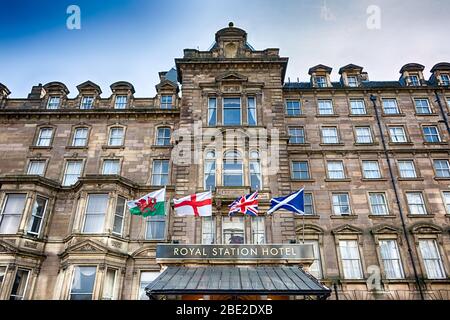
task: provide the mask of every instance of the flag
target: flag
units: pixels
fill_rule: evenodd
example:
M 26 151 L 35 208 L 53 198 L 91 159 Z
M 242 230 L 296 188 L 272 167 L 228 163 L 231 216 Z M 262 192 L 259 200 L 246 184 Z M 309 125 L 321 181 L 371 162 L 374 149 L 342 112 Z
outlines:
M 258 214 L 258 193 L 257 191 L 252 194 L 247 195 L 237 198 L 233 203 L 229 205 L 229 216 L 230 216 L 236 213 L 241 213 L 252 216 L 257 216 Z
M 129 210 L 132 215 L 137 215 L 145 217 L 152 216 L 161 215 L 165 215 L 165 187 L 163 189 L 150 193 L 137 200 L 129 201 L 127 203 Z
M 271 206 L 267 214 L 271 214 L 280 209 L 284 209 L 295 213 L 299 215 L 304 215 L 304 188 L 300 189 L 300 190 L 285 197 L 271 198 Z
M 174 203 L 175 213 L 178 216 L 212 216 L 212 195 L 211 191 L 202 193 L 190 195 L 186 197 L 179 199 L 173 199 Z

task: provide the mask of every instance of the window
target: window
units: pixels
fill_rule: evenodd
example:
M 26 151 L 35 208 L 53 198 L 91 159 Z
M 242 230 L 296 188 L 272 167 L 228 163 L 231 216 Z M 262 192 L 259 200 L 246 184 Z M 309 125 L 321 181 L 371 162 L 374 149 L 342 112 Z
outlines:
M 216 126 L 217 122 L 217 99 L 215 98 L 209 98 L 208 101 L 208 126 Z
M 444 86 L 450 86 L 450 76 L 447 74 L 442 74 L 440 75 L 441 79 L 441 84 Z
M 215 217 L 209 216 L 205 217 L 202 217 L 202 244 L 214 244 L 216 240 L 216 234 Z
M 322 278 L 321 255 L 320 257 L 319 242 L 316 240 L 305 240 L 304 243 L 307 244 L 312 244 L 313 248 L 314 262 L 310 265 L 309 269 L 309 273 L 313 275 L 315 278 L 320 279 Z
M 450 191 L 445 191 L 444 193 L 443 191 L 444 203 L 446 210 L 447 214 L 450 214 Z
M 67 160 L 66 168 L 63 179 L 63 186 L 70 186 L 75 184 L 80 176 L 83 168 L 83 162 L 80 160 L 69 160 L 68 162 Z
M 223 121 L 224 125 L 241 125 L 241 102 L 240 98 L 224 98 L 223 101 Z
M 308 162 L 306 161 L 293 161 L 292 164 L 292 179 L 299 180 L 309 180 L 310 178 Z
M 381 258 L 384 269 L 385 274 L 387 279 L 404 279 L 404 274 L 400 256 L 396 240 L 380 240 L 379 242 Z
M 327 87 L 327 84 L 326 77 L 322 76 L 317 76 L 315 77 L 316 81 L 318 87 L 321 88 Z
M 436 177 L 441 178 L 450 178 L 450 165 L 448 160 L 434 160 L 434 166 L 436 174 Z
M 172 109 L 173 105 L 173 99 L 171 95 L 165 95 L 161 96 L 161 101 L 160 99 L 161 105 L 161 109 Z
M 60 97 L 56 96 L 52 96 L 48 98 L 47 109 L 58 109 L 60 105 Z
M 265 236 L 265 217 L 263 216 L 259 216 L 255 217 L 252 217 L 251 222 L 252 238 L 253 244 L 264 244 L 266 243 Z
M 40 196 L 37 196 L 33 206 L 31 217 L 29 222 L 28 229 L 27 233 L 32 236 L 39 237 L 43 223 L 44 216 L 46 211 L 47 199 Z
M 243 186 L 243 165 L 241 155 L 238 151 L 227 151 L 224 156 L 223 169 L 223 182 L 224 186 Z
M 399 114 L 400 112 L 397 104 L 397 100 L 395 99 L 382 99 L 383 110 L 384 114 L 388 115 L 395 114 Z
M 424 126 L 423 129 L 423 133 L 425 142 L 430 143 L 437 143 L 441 142 L 441 140 L 438 128 L 435 126 Z
M 81 102 L 80 109 L 92 109 L 93 105 L 94 97 L 92 96 L 87 96 L 83 97 Z
M 389 129 L 391 140 L 391 142 L 396 143 L 406 143 L 407 141 L 405 130 L 403 127 L 390 127 Z
M 124 220 L 125 208 L 126 199 L 122 197 L 118 196 L 114 215 L 113 228 L 112 233 L 121 236 L 123 231 Z
M 20 222 L 25 206 L 26 194 L 7 194 L 3 204 L 2 213 L 0 217 L 0 234 L 15 234 L 17 233 Z
M 204 171 L 204 182 L 205 188 L 206 190 L 210 190 L 215 189 L 216 185 L 216 156 L 215 151 L 209 150 L 206 154 L 205 164 Z
M 2 286 L 6 272 L 6 267 L 4 266 L 0 266 L 0 291 L 1 293 Z
M 222 225 L 223 233 L 223 244 L 245 244 L 245 238 L 244 217 L 239 216 L 237 217 L 223 217 Z
M 38 175 L 42 176 L 44 175 L 45 165 L 46 162 L 42 160 L 30 160 L 28 167 L 27 174 L 30 175 Z
M 398 163 L 400 176 L 401 178 L 412 179 L 417 178 L 417 174 L 415 168 L 414 162 L 411 160 L 399 160 Z
M 119 127 L 115 127 L 110 129 L 109 144 L 109 146 L 122 146 L 123 144 L 124 128 Z
M 121 96 L 116 96 L 115 103 L 115 109 L 125 109 L 127 106 L 127 96 L 123 95 L 119 95 Z
M 360 257 L 358 245 L 357 241 L 353 240 L 339 240 L 339 246 L 344 276 L 345 279 L 362 279 L 363 275 Z
M 332 115 L 334 114 L 332 100 L 318 100 L 318 106 L 319 114 L 322 115 Z
M 356 135 L 356 143 L 361 144 L 369 144 L 373 143 L 373 139 L 370 127 L 358 127 L 355 129 Z
M 146 224 L 146 240 L 164 240 L 165 238 L 165 232 L 166 218 L 165 216 L 161 216 L 155 215 L 157 216 L 150 216 L 145 219 L 147 219 Z
M 102 298 L 104 300 L 113 300 L 114 298 L 115 284 L 117 270 L 109 268 L 108 268 L 106 272 L 104 283 Z
M 40 147 L 47 147 L 51 145 L 53 134 L 53 129 L 51 128 L 43 128 L 39 130 L 39 133 L 36 145 Z
M 70 293 L 70 300 L 93 300 L 93 295 L 94 285 L 96 277 L 96 267 L 92 266 L 75 266 L 74 271 L 72 285 Z
M 366 179 L 379 179 L 382 177 L 381 174 L 378 161 L 362 161 L 363 171 L 363 177 Z
M 287 100 L 286 103 L 286 114 L 289 116 L 298 116 L 302 114 L 300 101 L 296 100 Z
M 289 143 L 294 144 L 304 144 L 305 142 L 305 138 L 304 129 L 301 127 L 297 127 L 295 128 L 290 128 L 288 129 L 289 135 Z
M 76 128 L 74 132 L 72 144 L 72 146 L 77 147 L 83 147 L 87 145 L 88 132 L 88 128 Z
M 427 240 L 419 240 L 419 246 L 421 254 L 425 267 L 428 279 L 445 279 L 445 274 L 443 264 L 439 251 L 438 246 L 436 240 L 431 239 Z
M 87 206 L 83 231 L 85 233 L 102 233 L 104 229 L 104 223 L 109 199 L 108 194 L 90 194 L 88 197 Z
M 254 97 L 248 97 L 247 102 L 248 102 L 247 109 L 248 113 L 247 111 L 248 125 L 251 126 L 256 126 L 257 124 L 257 119 L 256 102 L 256 98 Z
M 28 283 L 29 274 L 29 270 L 22 269 L 18 268 L 16 273 L 13 284 L 9 300 L 22 300 L 24 299 Z
M 337 194 L 333 194 L 332 198 L 333 202 L 333 211 L 335 215 L 350 215 L 351 212 L 349 200 L 349 195 L 346 193 L 335 193 Z
M 418 75 L 410 75 L 409 77 L 410 81 L 410 85 L 413 86 L 420 86 L 420 81 Z
M 153 282 L 160 274 L 159 272 L 141 272 L 140 277 L 139 295 L 138 298 L 140 300 L 149 300 L 149 297 L 146 295 L 145 288 Z
M 120 173 L 120 161 L 116 159 L 108 159 L 103 161 L 102 174 L 105 175 L 119 175 Z
M 304 214 L 307 215 L 313 215 L 315 214 L 314 209 L 313 197 L 312 193 L 304 193 Z
M 338 134 L 337 132 L 337 128 L 335 127 L 324 127 L 326 128 L 322 128 L 321 133 L 322 131 L 322 142 L 325 144 L 338 144 L 339 142 Z
M 330 179 L 345 179 L 345 177 L 344 166 L 343 161 L 327 161 L 328 177 Z
M 249 168 L 250 176 L 250 185 L 252 190 L 258 190 L 262 188 L 262 181 L 261 164 L 259 154 L 259 152 L 255 151 L 251 151 L 250 154 Z
M 155 143 L 159 146 L 169 146 L 171 143 L 171 129 L 167 127 L 157 128 L 157 143 Z
M 415 103 L 416 113 L 419 114 L 431 114 L 432 112 L 428 99 L 414 99 Z
M 363 115 L 367 114 L 367 113 L 364 101 L 363 99 L 351 99 L 350 102 L 351 110 L 351 114 L 354 115 Z
M 370 193 L 369 196 L 370 203 L 371 209 L 371 213 L 374 215 L 387 215 L 389 214 L 385 195 L 384 193 Z
M 410 214 L 415 215 L 426 215 L 427 211 L 425 206 L 424 199 L 422 193 L 418 192 L 408 192 L 407 194 L 406 192 L 407 201 L 410 213 Z
M 163 186 L 168 184 L 169 178 L 169 160 L 154 160 L 153 162 L 152 183 L 155 186 Z
M 347 78 L 349 88 L 350 87 L 358 87 L 358 80 L 356 76 L 348 76 Z

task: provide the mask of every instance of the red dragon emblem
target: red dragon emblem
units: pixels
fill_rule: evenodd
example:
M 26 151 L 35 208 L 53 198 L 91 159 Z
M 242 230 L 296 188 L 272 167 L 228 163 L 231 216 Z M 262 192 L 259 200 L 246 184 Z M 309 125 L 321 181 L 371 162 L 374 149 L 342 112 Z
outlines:
M 143 214 L 147 214 L 155 211 L 156 210 L 155 206 L 157 202 L 155 198 L 148 197 L 147 199 L 141 199 L 137 201 L 137 205 L 142 213 Z

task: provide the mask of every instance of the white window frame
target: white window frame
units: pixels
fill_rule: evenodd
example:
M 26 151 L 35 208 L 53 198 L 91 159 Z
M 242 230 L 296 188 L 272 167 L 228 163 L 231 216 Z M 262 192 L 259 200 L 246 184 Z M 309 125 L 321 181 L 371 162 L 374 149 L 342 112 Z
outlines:
M 89 193 L 87 199 L 84 211 L 84 218 L 82 232 L 84 234 L 100 234 L 104 233 L 105 229 L 106 218 L 108 214 L 108 213 L 110 198 L 108 193 Z M 89 232 L 85 231 L 86 227 L 86 224 L 88 216 L 88 210 L 90 198 L 90 197 L 94 195 L 101 195 L 106 196 L 106 205 L 104 214 L 94 213 L 95 214 L 89 213 L 90 216 L 99 216 L 103 215 L 103 221 L 101 230 L 97 232 L 93 232 L 91 231 Z
M 245 220 L 243 216 L 236 216 L 231 219 L 238 219 L 242 221 L 242 228 L 243 244 L 246 244 L 247 242 L 246 235 L 246 231 Z M 226 243 L 225 242 L 225 235 L 224 228 L 225 224 L 224 222 L 225 219 L 229 219 L 231 217 L 226 216 L 222 216 L 222 231 L 221 229 L 222 237 L 222 244 L 228 244 Z
M 414 103 L 416 114 L 420 115 L 427 114 L 432 114 L 432 111 L 430 103 L 428 98 L 414 98 Z M 421 105 L 423 104 L 421 103 L 426 102 L 426 106 Z M 421 112 L 424 110 L 426 110 L 426 112 Z M 417 104 L 420 103 L 420 105 Z
M 285 110 L 286 116 L 290 116 L 293 117 L 302 115 L 302 105 L 300 100 L 292 99 L 286 99 L 285 102 Z M 298 108 L 294 108 L 293 105 L 297 104 L 298 102 Z
M 157 215 L 153 216 L 150 216 L 146 217 L 145 224 L 146 225 L 145 232 L 145 240 L 150 241 L 156 241 L 165 240 L 167 237 L 167 225 L 168 219 L 167 221 L 167 216 Z M 159 223 L 164 222 L 164 229 L 163 234 L 161 238 L 158 237 L 148 238 L 148 229 L 151 222 L 155 222 Z
M 374 142 L 371 127 L 369 126 L 357 126 L 359 127 L 355 127 L 356 143 L 359 144 L 373 144 Z M 361 133 L 362 130 L 367 131 L 368 135 L 361 135 L 362 131 Z M 367 137 L 369 137 L 368 141 L 364 141 L 367 140 Z
M 338 128 L 334 126 L 330 127 L 323 127 L 321 128 L 322 144 L 328 144 L 332 145 L 341 143 L 340 142 L 340 139 L 338 131 Z M 334 135 L 325 135 L 325 132 L 333 132 L 336 134 Z M 334 142 L 329 142 L 332 138 Z
M 362 262 L 358 241 L 356 240 L 339 240 L 339 244 L 338 247 L 340 252 L 340 256 L 342 268 L 342 273 L 344 277 L 344 279 L 362 279 L 364 278 Z M 350 246 L 348 245 L 351 241 L 353 243 L 351 244 L 356 244 L 356 250 L 354 253 L 357 253 L 358 257 L 356 258 L 345 258 L 344 260 L 343 253 L 343 246 L 341 244 L 345 242 L 347 244 L 346 248 L 355 248 L 354 246 Z M 348 261 L 352 262 L 352 274 L 354 274 L 357 276 L 353 276 L 349 274 L 346 274 L 346 269 L 345 262 Z M 357 262 L 358 270 L 354 269 L 355 266 L 353 262 Z
M 406 192 L 406 197 L 409 213 L 412 215 L 420 216 L 423 215 L 428 215 L 428 211 L 426 205 L 424 196 L 422 192 L 414 191 L 408 191 L 410 192 Z M 421 202 L 411 202 L 412 199 L 408 196 L 416 196 L 419 195 L 420 197 Z M 417 208 L 415 209 L 413 211 L 413 208 Z M 418 212 L 416 211 L 420 212 L 422 213 L 416 213 Z
M 152 163 L 152 174 L 151 181 L 152 185 L 157 186 L 161 186 L 168 185 L 170 182 L 170 161 L 166 159 L 154 159 Z M 161 168 L 160 172 L 155 172 L 156 167 L 156 163 L 161 163 Z M 164 163 L 167 163 L 167 172 L 163 172 Z M 162 183 L 163 177 L 167 176 L 167 183 L 165 184 Z M 156 181 L 156 177 L 160 177 L 157 183 L 155 183 Z
M 54 132 L 54 128 L 46 127 L 39 129 L 38 136 L 36 142 L 36 146 L 41 147 L 51 147 L 53 140 Z M 49 137 L 44 137 L 43 139 L 42 135 L 44 131 L 50 131 L 51 133 Z M 48 141 L 48 144 L 43 144 L 42 141 Z
M 341 180 L 346 179 L 346 175 L 345 171 L 344 162 L 341 160 L 328 160 L 326 161 L 327 167 L 327 178 L 330 180 Z M 338 163 L 339 165 L 339 170 L 335 170 L 332 167 L 329 166 L 337 165 Z M 339 173 L 339 177 L 337 177 L 336 173 Z M 333 170 L 331 170 L 329 169 L 333 169 Z
M 112 234 L 122 237 L 124 228 L 125 222 L 125 217 L 127 209 L 127 200 L 125 197 L 119 196 L 118 196 L 116 200 L 116 205 L 114 210 L 113 223 L 111 230 Z M 121 223 L 120 232 L 118 232 L 114 231 L 114 228 L 116 220 L 119 216 L 120 217 L 122 221 Z M 122 213 L 122 215 L 118 214 L 117 206 L 119 201 L 119 199 L 123 199 L 124 203 Z
M 404 279 L 405 277 L 400 251 L 398 245 L 397 240 L 393 239 L 380 239 L 379 241 L 380 257 L 383 267 L 386 278 L 391 280 L 400 279 Z M 395 244 L 395 253 L 396 257 L 389 256 L 388 258 L 382 254 L 384 253 L 383 248 L 389 248 L 389 244 Z M 388 260 L 392 264 L 397 264 L 397 270 L 399 273 L 398 275 L 390 274 L 391 270 L 395 272 L 395 268 L 391 268 L 387 266 Z M 387 246 L 383 246 L 384 243 Z
M 391 143 L 408 143 L 408 139 L 405 128 L 402 126 L 391 126 L 393 127 L 389 127 L 389 131 L 390 139 Z M 403 133 L 399 134 L 399 132 L 400 131 Z M 401 138 L 403 139 L 398 139 Z
M 243 110 L 242 105 L 242 101 L 241 97 L 233 97 L 229 96 L 231 97 L 223 97 L 222 100 L 222 121 L 224 126 L 241 126 L 242 124 L 242 114 Z M 225 109 L 225 100 L 227 100 L 228 99 L 239 99 L 239 116 L 240 114 L 239 123 L 237 124 L 226 124 L 225 121 L 225 111 L 230 109 Z M 233 108 L 231 109 L 235 110 L 238 108 Z
M 93 97 L 95 96 L 82 96 L 80 104 L 80 109 L 83 110 L 89 110 L 93 108 L 95 98 Z
M 73 286 L 74 284 L 76 273 L 76 269 L 86 267 L 95 268 L 95 277 L 94 282 L 92 286 L 91 299 L 88 300 L 94 300 L 94 294 L 96 286 L 96 284 L 98 280 L 98 266 L 96 265 L 74 265 L 73 268 L 71 283 L 69 293 L 69 300 L 71 300 Z M 88 293 L 77 293 L 74 295 L 85 295 Z
M 400 111 L 397 100 L 396 98 L 382 98 L 382 102 L 383 114 L 386 115 L 393 115 L 400 114 Z M 386 112 L 386 110 L 389 110 L 389 112 Z M 396 112 L 391 112 L 393 110 Z M 387 107 L 386 104 L 389 104 Z
M 436 239 L 419 239 L 419 249 L 422 260 L 425 270 L 428 279 L 446 279 L 446 273 L 441 252 L 440 251 L 439 246 Z M 421 244 L 424 242 L 428 242 L 432 240 L 434 252 L 437 256 L 437 258 L 426 258 L 424 257 Z M 439 267 L 439 271 L 441 275 L 437 277 L 431 277 L 427 262 L 428 260 L 432 260 L 437 261 L 438 267 Z
M 309 170 L 309 165 L 308 161 L 304 160 L 302 160 L 296 161 L 298 160 L 294 160 L 292 161 L 291 162 L 291 179 L 296 180 L 310 180 L 311 178 Z M 304 164 L 302 163 L 306 164 L 306 170 L 295 170 L 295 165 L 299 165 Z M 306 177 L 302 177 L 301 173 L 303 172 L 306 172 Z M 300 176 L 298 177 L 295 176 L 296 173 L 300 172 Z
M 128 104 L 128 96 L 126 95 L 117 95 L 115 98 L 114 108 L 117 109 L 126 109 Z M 125 101 L 118 101 L 122 99 L 123 99 L 123 97 Z
M 434 159 L 433 162 L 433 166 L 437 178 L 444 178 L 446 179 L 450 178 L 450 164 L 449 160 L 443 159 Z M 436 165 L 439 163 L 440 165 L 443 161 L 447 167 L 439 166 L 439 169 Z M 437 173 L 441 172 L 446 173 L 443 175 Z
M 49 96 L 47 104 L 47 109 L 52 110 L 54 110 L 59 109 L 61 102 L 61 97 L 59 96 Z M 57 104 L 55 101 L 53 100 L 57 100 Z
M 379 162 L 376 160 L 362 160 L 362 168 L 363 178 L 366 179 L 382 179 L 382 174 L 380 168 Z M 374 165 L 376 165 L 376 171 L 375 169 L 374 171 L 375 167 Z M 376 175 L 373 174 L 376 172 Z
M 46 160 L 32 159 L 30 160 L 29 161 L 27 171 L 27 175 L 33 175 L 44 176 L 45 174 L 46 164 Z M 31 170 L 34 164 L 36 164 L 39 163 L 39 168 L 42 168 L 42 171 L 39 173 L 32 173 Z
M 349 87 L 358 87 L 359 83 L 358 82 L 358 77 L 356 76 L 347 76 L 347 82 Z
M 305 131 L 304 127 L 290 127 L 288 128 L 289 138 L 289 143 L 292 144 L 305 144 L 306 142 Z
M 3 199 L 3 202 L 0 214 L 0 228 L 3 222 L 3 218 L 5 214 L 6 205 L 10 195 L 22 195 L 24 196 L 22 212 L 18 213 L 8 213 L 9 216 L 14 216 L 19 217 L 17 227 L 16 234 L 18 230 L 20 225 L 20 222 L 22 218 L 25 211 L 27 198 L 27 194 L 25 193 L 7 193 Z M 5 233 L 0 233 L 1 234 L 7 234 Z
M 49 200 L 48 198 L 39 195 L 38 194 L 34 200 L 29 221 L 28 224 L 27 230 L 27 234 L 29 234 L 38 238 L 41 236 L 41 232 L 44 225 L 46 216 L 47 208 Z M 42 216 L 40 217 L 35 215 L 34 212 L 34 208 L 38 198 L 44 199 L 45 203 L 44 207 L 42 211 Z M 31 226 L 32 228 L 33 223 L 36 218 L 40 219 L 39 228 L 37 232 L 35 232 L 31 231 Z
M 267 243 L 266 232 L 266 223 L 265 216 L 260 215 L 262 216 L 252 217 L 251 221 L 251 225 L 252 243 L 256 245 L 266 244 Z M 255 241 L 255 236 L 258 237 L 258 235 L 263 235 L 263 241 L 261 242 Z M 261 225 L 262 223 L 262 229 L 261 227 L 260 223 Z
M 31 270 L 26 268 L 24 268 L 18 267 L 14 275 L 14 278 L 13 283 L 14 283 L 17 276 L 17 273 L 20 271 L 26 271 L 27 273 L 26 281 L 25 284 L 23 292 L 23 296 L 13 295 L 12 292 L 13 287 L 9 295 L 9 299 L 12 300 L 24 300 L 25 297 L 27 293 L 28 285 L 29 287 L 30 276 Z M 17 298 L 18 297 L 20 298 L 18 299 L 11 299 L 13 296 Z
M 367 115 L 367 110 L 364 99 L 359 99 L 357 98 L 353 99 L 354 98 L 350 99 L 350 107 L 351 115 Z M 353 103 L 357 103 L 358 107 L 359 108 L 354 108 Z M 358 112 L 353 112 L 356 110 L 358 110 Z M 359 110 L 361 110 L 364 112 L 359 112 Z M 361 106 L 362 104 L 362 108 Z
M 398 160 L 398 164 L 399 174 L 400 178 L 405 179 L 416 179 L 418 176 L 414 161 L 412 160 Z M 412 171 L 411 170 L 411 168 L 406 169 L 402 169 L 402 164 L 405 164 L 408 163 L 412 165 Z M 405 176 L 404 174 L 405 172 L 412 172 L 415 174 L 412 176 Z
M 333 214 L 337 216 L 348 216 L 352 214 L 351 202 L 349 193 L 347 192 L 335 192 L 337 193 L 332 193 L 332 204 Z M 343 195 L 345 195 L 347 199 L 347 204 L 344 204 L 340 202 L 340 198 L 339 197 Z M 346 207 L 344 206 L 348 206 L 348 212 L 344 213 L 341 211 L 342 207 Z M 335 197 L 337 197 L 338 202 L 335 202 Z M 339 212 L 335 209 L 339 208 Z
M 78 127 L 74 129 L 74 130 L 72 142 L 72 147 L 86 147 L 88 142 L 89 130 L 89 128 L 85 127 Z M 78 131 L 82 131 L 86 133 L 84 137 L 77 137 L 77 133 Z M 81 145 L 77 145 L 77 140 L 85 141 L 83 142 L 85 143 Z
M 322 116 L 327 116 L 334 115 L 335 113 L 332 99 L 318 99 L 318 114 Z M 330 108 L 323 109 L 321 106 L 328 105 L 329 103 Z M 331 110 L 330 114 L 329 111 L 329 110 Z M 323 112 L 326 111 L 325 113 Z
M 429 127 L 428 125 L 422 127 L 422 131 L 425 143 L 438 143 L 442 142 L 441 136 L 438 127 L 434 125 L 430 125 Z M 435 137 L 437 137 L 437 141 L 431 141 L 428 139 L 434 140 Z M 430 129 L 431 130 L 435 130 L 435 132 L 430 132 Z M 429 130 L 429 132 L 428 133 L 424 130 Z
M 163 127 L 158 127 L 156 131 L 156 145 L 159 146 L 166 146 L 166 147 L 171 145 L 171 138 L 172 132 L 171 128 L 166 126 L 161 126 Z M 159 134 L 162 133 L 162 135 Z M 168 132 L 168 137 L 167 135 Z
M 163 109 L 173 109 L 174 105 L 173 104 L 174 102 L 173 95 L 161 95 L 160 100 L 160 108 Z M 170 102 L 167 101 L 169 101 L 169 97 L 170 98 Z M 170 103 L 170 106 L 169 104 Z
M 84 161 L 82 160 L 71 159 L 66 161 L 65 168 L 63 175 L 63 179 L 62 184 L 64 186 L 72 186 L 77 183 L 77 182 L 82 175 L 84 168 Z M 80 163 L 80 172 L 77 178 L 77 181 L 73 184 L 68 184 L 66 183 L 67 177 L 68 175 L 73 176 L 77 175 L 75 174 L 68 174 L 67 172 L 69 165 L 69 163 L 73 163 L 75 162 Z
M 388 216 L 389 214 L 389 209 L 387 201 L 386 194 L 383 192 L 369 192 L 369 202 L 370 206 L 371 214 L 375 216 Z M 373 209 L 376 207 L 378 207 L 383 208 L 383 212 L 375 212 L 380 210 L 379 209 L 375 210 Z M 381 197 L 382 201 L 380 202 L 378 201 L 378 197 Z M 378 202 L 373 202 L 375 200 Z
M 218 113 L 217 106 L 217 97 L 209 97 L 208 100 L 208 106 L 207 123 L 208 127 L 212 127 L 217 126 L 217 111 Z M 214 112 L 214 117 L 212 117 L 212 112 Z
M 217 241 L 216 221 L 216 217 L 214 216 L 206 216 L 201 218 L 201 224 L 202 224 L 201 228 L 202 232 L 201 234 L 202 240 L 201 238 L 201 243 L 205 245 L 215 244 Z M 205 237 L 205 235 L 210 235 L 213 239 L 212 243 L 207 243 Z M 205 232 L 205 228 L 206 224 L 210 224 L 211 226 L 211 232 Z
M 258 125 L 257 112 L 257 101 L 256 96 L 248 96 L 247 99 L 247 124 L 250 126 L 256 126 Z M 254 123 L 251 124 L 250 121 L 251 110 L 254 110 Z M 253 100 L 253 107 L 250 107 L 251 105 L 250 101 Z
M 125 129 L 126 128 L 120 127 L 112 127 L 109 129 L 108 146 L 113 147 L 119 147 L 124 145 Z M 116 130 L 120 130 L 121 132 L 120 140 L 120 144 L 114 143 L 113 145 L 112 141 L 114 140 L 114 141 L 119 139 L 118 135 L 114 136 L 113 135 L 113 131 L 115 131 Z

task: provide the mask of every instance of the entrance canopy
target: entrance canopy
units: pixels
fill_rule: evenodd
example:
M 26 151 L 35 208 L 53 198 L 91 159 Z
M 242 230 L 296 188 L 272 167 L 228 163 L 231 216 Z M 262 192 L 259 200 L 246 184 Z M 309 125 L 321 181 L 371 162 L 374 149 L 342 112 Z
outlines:
M 200 266 L 196 267 L 178 266 L 169 266 L 164 272 L 149 285 L 145 289 L 148 296 L 150 297 L 158 295 L 254 295 L 315 296 L 320 299 L 325 299 L 330 295 L 331 290 L 319 283 L 319 281 L 298 267 L 276 266 Z

